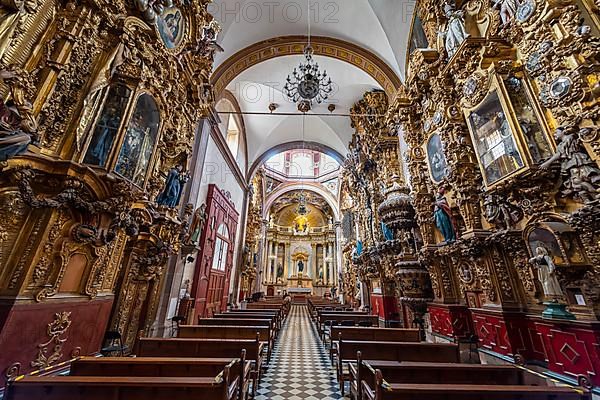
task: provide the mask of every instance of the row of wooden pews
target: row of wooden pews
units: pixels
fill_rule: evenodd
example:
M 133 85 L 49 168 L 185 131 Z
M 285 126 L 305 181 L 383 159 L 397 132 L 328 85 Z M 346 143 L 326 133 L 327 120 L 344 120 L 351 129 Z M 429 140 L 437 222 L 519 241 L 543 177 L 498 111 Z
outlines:
M 254 396 L 265 363 L 264 358 L 269 358 L 275 340 L 290 307 L 281 298 L 278 303 L 273 299 L 266 304 L 259 302 L 245 310 L 236 310 L 218 314 L 209 319 L 200 318 L 197 325 L 180 326 L 177 338 L 139 338 L 134 349 L 135 357 L 82 357 L 73 362 L 68 376 L 23 376 L 12 382 L 7 391 L 6 398 L 12 400 L 30 400 L 35 399 L 56 400 L 140 400 L 144 399 L 160 400 L 187 399 L 245 400 L 251 391 Z
M 406 400 L 410 399 L 429 400 L 571 400 L 589 399 L 589 394 L 583 389 L 565 386 L 548 386 L 546 379 L 523 368 L 515 366 L 496 366 L 460 363 L 459 347 L 452 343 L 421 343 L 419 329 L 380 328 L 376 316 L 372 317 L 358 311 L 342 310 L 339 305 L 314 304 L 309 306 L 313 319 L 323 338 L 330 338 L 325 343 L 329 345 L 331 358 L 336 367 L 340 390 L 344 395 L 346 382 L 350 383 L 351 398 L 358 400 Z

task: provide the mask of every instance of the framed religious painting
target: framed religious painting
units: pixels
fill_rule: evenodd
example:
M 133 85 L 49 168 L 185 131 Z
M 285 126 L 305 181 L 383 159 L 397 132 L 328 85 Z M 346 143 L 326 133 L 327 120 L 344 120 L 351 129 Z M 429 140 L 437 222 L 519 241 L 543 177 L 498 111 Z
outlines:
M 178 48 L 185 38 L 187 31 L 187 22 L 184 14 L 178 7 L 172 6 L 174 7 L 167 7 L 157 16 L 155 24 L 158 34 L 166 48 L 172 50 Z
M 448 174 L 448 164 L 444 152 L 443 144 L 440 136 L 436 132 L 429 137 L 426 146 L 427 159 L 430 175 L 434 183 L 441 183 Z
M 473 107 L 464 110 L 473 145 L 486 187 L 490 187 L 524 170 L 526 166 L 525 159 L 519 140 L 519 131 L 516 125 L 513 113 L 508 106 L 506 96 L 495 73 L 491 73 L 489 77 L 490 81 L 487 92 L 481 101 Z
M 149 168 L 157 142 L 160 125 L 160 114 L 158 106 L 153 97 L 147 93 L 143 93 L 137 97 L 136 104 L 131 117 L 128 123 L 115 166 L 115 170 L 118 174 L 131 181 L 138 186 L 143 187 L 145 184 Z

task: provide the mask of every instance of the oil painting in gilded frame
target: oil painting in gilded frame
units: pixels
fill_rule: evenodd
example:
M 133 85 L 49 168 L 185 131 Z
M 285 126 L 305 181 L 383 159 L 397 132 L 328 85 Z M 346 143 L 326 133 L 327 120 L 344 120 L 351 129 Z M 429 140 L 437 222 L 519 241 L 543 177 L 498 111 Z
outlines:
M 434 183 L 440 183 L 449 174 L 447 160 L 444 153 L 443 143 L 439 134 L 435 133 L 430 136 L 427 142 L 426 148 L 428 164 L 430 175 Z
M 518 136 L 518 129 L 515 124 L 511 110 L 506 103 L 506 99 L 494 73 L 488 93 L 478 105 L 464 111 L 473 144 L 486 187 L 489 187 L 525 169 L 526 163 L 520 144 Z
M 166 47 L 171 50 L 179 47 L 185 36 L 187 28 L 185 16 L 179 8 L 175 7 L 168 7 L 156 18 L 156 27 L 160 37 Z

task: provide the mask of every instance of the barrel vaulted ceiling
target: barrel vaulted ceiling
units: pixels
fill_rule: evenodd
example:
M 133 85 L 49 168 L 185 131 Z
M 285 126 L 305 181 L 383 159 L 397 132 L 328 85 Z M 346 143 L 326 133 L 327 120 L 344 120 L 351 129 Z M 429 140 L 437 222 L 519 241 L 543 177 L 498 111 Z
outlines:
M 366 90 L 383 89 L 381 81 L 357 65 L 337 58 L 316 55 L 316 60 L 328 73 L 334 82 L 334 93 L 326 104 L 317 105 L 305 116 L 280 116 L 244 115 L 248 144 L 248 163 L 252 163 L 268 150 L 283 143 L 303 140 L 320 143 L 345 155 L 353 131 L 348 117 L 321 117 L 314 114 L 329 114 L 328 105 L 332 102 L 336 107 L 335 113 L 347 114 L 351 106 L 360 99 Z M 398 80 L 404 73 L 409 34 L 413 17 L 414 0 L 311 0 L 312 35 L 347 42 L 367 52 Z M 209 9 L 223 27 L 218 40 L 224 51 L 216 55 L 214 70 L 241 56 L 255 44 L 268 40 L 290 36 L 307 35 L 306 0 L 214 0 Z M 249 112 L 268 112 L 269 103 L 277 103 L 277 113 L 297 113 L 296 105 L 289 102 L 282 92 L 286 77 L 304 58 L 300 55 L 283 55 L 250 65 L 227 81 L 226 89 L 232 93 L 237 100 L 242 111 Z

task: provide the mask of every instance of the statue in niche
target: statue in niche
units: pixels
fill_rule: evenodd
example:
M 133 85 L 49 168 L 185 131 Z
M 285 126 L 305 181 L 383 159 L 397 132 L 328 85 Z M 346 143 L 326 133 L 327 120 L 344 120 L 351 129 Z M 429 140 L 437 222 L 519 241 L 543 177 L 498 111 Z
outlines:
M 507 230 L 510 229 L 523 218 L 523 212 L 517 207 L 505 200 L 499 195 L 490 194 L 485 197 L 483 204 L 485 208 L 485 218 L 491 223 L 502 227 Z
M 301 260 L 299 260 L 297 264 L 298 270 L 299 273 L 303 273 L 304 269 L 304 262 Z
M 546 248 L 542 246 L 538 246 L 535 250 L 535 257 L 533 257 L 529 260 L 537 270 L 538 278 L 542 286 L 545 297 L 555 301 L 558 298 L 563 298 L 564 296 L 558 280 L 556 276 L 556 267 Z
M 324 276 L 323 272 L 323 268 L 322 264 L 319 268 L 319 274 L 318 279 L 319 277 L 319 282 L 323 282 Z
M 446 32 L 441 32 L 441 36 L 444 37 L 445 48 L 450 59 L 456 52 L 462 43 L 469 35 L 465 29 L 464 11 L 456 9 L 455 5 L 448 2 L 444 6 L 444 13 L 447 18 Z
M 573 195 L 585 203 L 597 202 L 600 198 L 600 191 L 597 186 L 600 182 L 600 171 L 594 161 L 590 158 L 581 145 L 580 140 L 573 127 L 567 127 L 561 126 L 556 129 L 555 138 L 558 144 L 555 154 L 542 164 L 541 163 L 540 168 L 547 169 L 557 161 L 561 161 L 561 175 L 563 180 L 561 192 L 563 196 Z
M 4 0 L 0 2 L 0 57 L 2 57 L 10 45 L 15 33 L 20 27 L 23 21 L 23 16 L 27 14 L 33 14 L 36 12 L 40 2 L 39 0 Z
M 198 241 L 203 228 L 206 222 L 207 217 L 206 210 L 206 205 L 202 204 L 194 213 L 192 223 L 189 229 L 190 234 L 186 241 L 191 244 L 195 245 Z
M 390 241 L 394 240 L 394 235 L 392 231 L 384 222 L 380 222 L 381 228 L 385 241 Z
M 444 190 L 440 189 L 436 195 L 434 211 L 434 219 L 437 227 L 444 237 L 446 243 L 452 243 L 456 241 L 456 230 L 453 219 L 451 209 L 444 194 Z
M 494 0 L 494 7 L 499 9 L 502 25 L 506 25 L 513 20 L 516 14 L 517 8 L 517 0 Z
M 188 179 L 188 175 L 183 173 L 183 167 L 179 164 L 171 169 L 167 178 L 163 192 L 157 197 L 156 201 L 158 204 L 173 208 L 176 207 L 180 199 L 183 186 Z
M 283 267 L 281 263 L 279 263 L 277 269 L 277 276 L 278 280 L 283 277 L 284 272 Z

